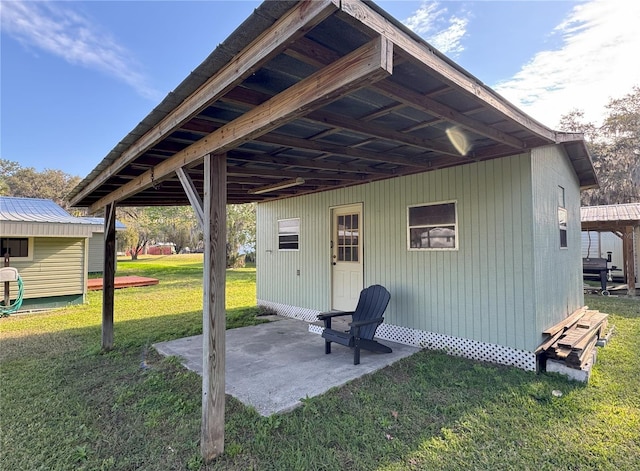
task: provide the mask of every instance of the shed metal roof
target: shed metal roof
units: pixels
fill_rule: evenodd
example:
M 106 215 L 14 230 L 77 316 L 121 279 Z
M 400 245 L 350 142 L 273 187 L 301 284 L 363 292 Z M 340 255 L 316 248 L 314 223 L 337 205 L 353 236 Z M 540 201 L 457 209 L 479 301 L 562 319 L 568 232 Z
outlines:
M 581 220 L 583 229 L 595 229 L 599 227 L 608 228 L 619 226 L 631 226 L 640 225 L 640 203 L 630 203 L 626 204 L 605 205 L 593 206 L 587 206 L 581 207 Z
M 203 190 L 203 157 L 207 154 L 226 154 L 228 203 L 272 200 L 528 152 L 531 148 L 551 144 L 563 144 L 583 188 L 598 186 L 594 168 L 581 135 L 555 132 L 526 115 L 371 2 L 356 0 L 319 0 L 307 2 L 265 1 L 98 164 L 70 195 L 72 205 L 96 211 L 113 202 L 124 206 L 189 205 L 181 180 L 182 169 L 200 195 Z M 298 185 L 259 194 L 254 191 L 295 178 Z
M 95 223 L 88 220 L 72 216 L 66 211 L 52 200 L 44 199 L 17 197 L 0 197 L 0 221 L 49 223 L 64 224 L 80 224 L 89 225 Z
M 103 225 L 98 225 L 93 221 L 83 218 L 74 217 L 51 200 L 46 199 L 15 197 L 0 197 L 0 237 L 91 237 L 94 232 L 99 232 L 103 230 Z

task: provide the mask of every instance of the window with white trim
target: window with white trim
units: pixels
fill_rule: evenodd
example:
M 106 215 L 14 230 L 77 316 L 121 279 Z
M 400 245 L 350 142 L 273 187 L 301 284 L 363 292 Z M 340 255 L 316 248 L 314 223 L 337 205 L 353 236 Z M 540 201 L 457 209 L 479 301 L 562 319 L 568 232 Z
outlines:
M 457 212 L 456 201 L 431 204 L 427 204 L 408 206 L 408 250 L 458 250 Z
M 558 190 L 558 218 L 560 241 L 560 248 L 568 248 L 567 239 L 567 211 L 565 207 L 565 189 L 559 185 Z
M 300 217 L 291 219 L 278 220 L 278 249 L 282 251 L 299 250 L 300 221 Z
M 33 260 L 33 238 L 21 237 L 17 237 L 15 238 L 0 238 L 0 256 L 4 257 L 7 252 L 12 260 Z

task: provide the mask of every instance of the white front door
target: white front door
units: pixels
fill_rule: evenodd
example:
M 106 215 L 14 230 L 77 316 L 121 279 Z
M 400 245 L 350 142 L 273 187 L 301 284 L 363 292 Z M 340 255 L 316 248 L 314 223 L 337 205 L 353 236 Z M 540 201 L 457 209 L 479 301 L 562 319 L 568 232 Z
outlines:
M 364 277 L 363 252 L 363 212 L 362 203 L 353 205 L 343 206 L 332 209 L 332 238 L 331 242 L 332 252 L 332 309 L 344 311 L 354 311 L 357 304 L 360 292 L 363 288 Z

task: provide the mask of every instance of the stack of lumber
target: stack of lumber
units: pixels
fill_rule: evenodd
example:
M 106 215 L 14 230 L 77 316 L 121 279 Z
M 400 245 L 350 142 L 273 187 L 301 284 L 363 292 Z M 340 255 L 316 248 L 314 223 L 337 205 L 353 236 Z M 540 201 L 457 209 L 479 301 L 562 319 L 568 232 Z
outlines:
M 607 327 L 607 315 L 596 310 L 589 310 L 586 305 L 573 313 L 561 322 L 542 332 L 549 337 L 536 350 L 536 354 L 543 354 L 549 359 L 563 362 L 571 368 L 582 369 L 590 359 L 597 342 L 603 335 Z

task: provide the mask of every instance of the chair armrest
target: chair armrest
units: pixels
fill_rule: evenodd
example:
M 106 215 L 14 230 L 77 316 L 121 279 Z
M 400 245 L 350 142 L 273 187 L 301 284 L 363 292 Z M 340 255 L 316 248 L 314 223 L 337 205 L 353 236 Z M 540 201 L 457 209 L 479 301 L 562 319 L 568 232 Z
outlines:
M 355 321 L 348 324 L 350 326 L 354 327 L 358 327 L 371 324 L 379 323 L 383 322 L 384 318 L 380 317 L 381 318 L 377 318 L 359 321 Z
M 320 320 L 330 319 L 331 318 L 341 316 L 352 315 L 353 313 L 354 312 L 333 311 L 329 312 L 326 312 L 318 314 L 317 319 Z

